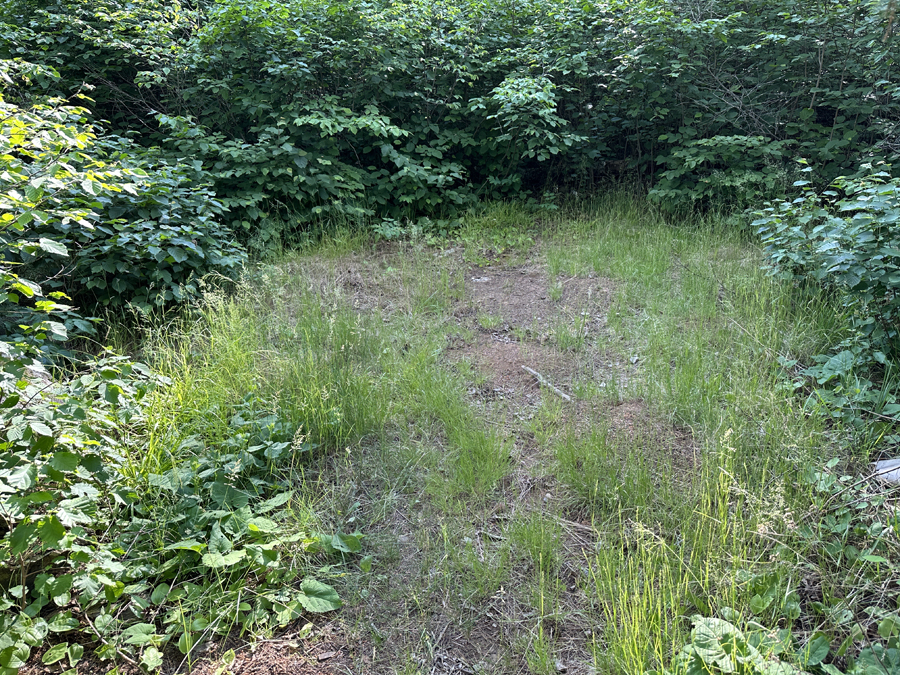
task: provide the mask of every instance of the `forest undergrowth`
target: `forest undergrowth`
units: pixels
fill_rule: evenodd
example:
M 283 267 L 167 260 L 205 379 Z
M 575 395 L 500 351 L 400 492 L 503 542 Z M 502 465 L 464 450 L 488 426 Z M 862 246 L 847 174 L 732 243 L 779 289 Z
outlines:
M 187 650 L 194 668 L 240 672 L 259 658 L 292 665 L 299 672 L 408 673 L 686 673 L 897 672 L 897 527 L 891 486 L 870 478 L 878 438 L 816 412 L 796 383 L 798 369 L 846 336 L 842 309 L 818 289 L 769 277 L 758 246 L 713 216 L 671 226 L 642 200 L 618 195 L 547 214 L 501 203 L 471 213 L 456 239 L 385 242 L 349 228 L 254 268 L 231 296 L 207 294 L 201 312 L 146 338 L 144 358 L 172 382 L 153 393 L 147 414 L 150 452 L 132 459 L 136 474 L 204 476 L 204 455 L 191 449 L 198 438 L 227 448 L 236 426 L 270 429 L 256 451 L 266 482 L 265 457 L 287 444 L 303 451 L 275 474 L 292 496 L 264 526 L 278 532 L 272 574 L 259 574 L 251 545 L 231 547 L 248 558 L 179 616 L 182 625 L 245 601 L 247 607 L 215 630 L 184 630 L 203 650 Z M 276 595 L 303 577 L 339 592 L 345 608 L 325 621 L 310 620 L 298 598 Z M 224 481 L 223 510 L 256 509 Z M 259 657 L 243 645 L 254 635 L 268 638 Z M 167 659 L 163 669 L 174 672 L 185 665 Z M 250 594 L 276 605 L 250 603 Z

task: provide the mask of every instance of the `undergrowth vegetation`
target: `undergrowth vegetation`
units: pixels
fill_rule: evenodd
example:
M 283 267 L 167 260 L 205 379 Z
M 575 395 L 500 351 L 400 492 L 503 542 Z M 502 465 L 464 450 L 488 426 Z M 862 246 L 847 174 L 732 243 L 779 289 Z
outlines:
M 153 671 L 161 666 L 164 647 L 176 645 L 188 668 L 203 640 L 235 630 L 254 636 L 309 612 L 331 611 L 341 606 L 336 592 L 326 583 L 361 547 L 360 534 L 332 527 L 316 511 L 315 475 L 320 456 L 380 427 L 380 410 L 370 402 L 371 374 L 350 369 L 359 340 L 359 325 L 345 313 L 323 318 L 316 306 L 313 321 L 304 320 L 300 334 L 292 334 L 295 348 L 275 355 L 269 350 L 275 335 L 261 334 L 249 300 L 239 293 L 235 301 L 208 295 L 199 314 L 167 328 L 165 336 L 150 335 L 145 354 L 158 376 L 142 365 L 109 356 L 67 383 L 24 388 L 25 408 L 6 397 L 7 457 L 20 459 L 4 472 L 4 514 L 14 525 L 5 554 L 9 585 L 4 597 L 4 667 L 17 668 L 27 662 L 30 648 L 44 645 L 54 633 L 61 637 L 42 658 L 48 664 L 67 657 L 74 668 L 85 638 L 69 642 L 72 631 L 85 631 L 88 641 L 99 640 L 98 657 L 140 664 Z
M 149 671 L 187 672 L 228 637 L 259 638 L 299 621 L 308 639 L 312 615 L 337 610 L 347 598 L 395 620 L 419 621 L 440 603 L 444 627 L 426 638 L 433 668 L 449 625 L 501 647 L 478 662 L 482 672 L 563 672 L 563 659 L 596 672 L 867 674 L 900 672 L 900 623 L 896 582 L 900 528 L 890 484 L 868 479 L 869 464 L 898 449 L 900 276 L 896 3 L 717 1 L 512 2 L 128 1 L 4 0 L 0 13 L 0 672 L 13 674 L 35 662 L 72 673 L 87 659 Z M 421 643 L 392 639 L 357 614 L 354 636 L 395 659 L 381 670 L 425 672 Z M 385 608 L 384 587 L 412 558 L 419 568 Z M 413 527 L 405 542 L 385 544 L 385 527 Z M 565 392 L 521 360 L 565 378 Z M 533 373 L 543 390 L 524 394 L 523 372 Z M 215 653 L 226 670 L 237 656 Z

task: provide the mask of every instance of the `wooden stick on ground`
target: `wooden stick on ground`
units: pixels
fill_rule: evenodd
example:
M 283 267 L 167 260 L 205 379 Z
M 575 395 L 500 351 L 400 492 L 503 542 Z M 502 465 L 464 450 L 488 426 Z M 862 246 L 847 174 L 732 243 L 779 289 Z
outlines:
M 524 365 L 521 367 L 536 378 L 540 384 L 548 388 L 567 402 L 571 402 L 571 397 L 566 394 L 548 381 L 540 374 L 534 370 Z

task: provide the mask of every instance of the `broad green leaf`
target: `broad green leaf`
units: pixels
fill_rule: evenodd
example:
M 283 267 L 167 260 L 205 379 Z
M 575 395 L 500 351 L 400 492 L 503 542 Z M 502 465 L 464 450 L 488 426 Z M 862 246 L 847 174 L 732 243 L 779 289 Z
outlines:
M 750 609 L 754 614 L 759 615 L 763 613 L 771 604 L 774 598 L 770 595 L 763 595 L 755 594 L 750 601 Z
M 12 646 L 0 650 L 0 666 L 11 669 L 15 671 L 24 667 L 28 661 L 30 656 L 30 647 L 23 642 L 18 642 Z
M 293 495 L 293 491 L 286 491 L 280 493 L 273 497 L 260 503 L 254 507 L 254 513 L 266 513 L 288 502 Z
M 844 350 L 829 359 L 822 367 L 822 378 L 820 378 L 820 383 L 824 384 L 825 381 L 837 376 L 843 376 L 851 371 L 856 361 L 854 354 L 848 350 Z
M 67 653 L 70 667 L 74 668 L 81 659 L 83 655 L 84 651 L 83 645 L 79 644 L 73 644 L 68 647 Z
M 80 627 L 80 623 L 74 618 L 72 616 L 70 612 L 63 612 L 52 617 L 48 623 L 48 627 L 51 632 L 56 632 L 58 633 L 67 632 L 78 629 Z
M 144 649 L 141 655 L 141 664 L 148 670 L 152 672 L 158 670 L 163 665 L 163 655 L 156 647 L 151 646 Z
M 145 623 L 136 623 L 125 629 L 122 634 L 125 638 L 125 643 L 139 646 L 154 642 L 159 637 L 156 633 L 156 628 L 153 624 Z
M 195 643 L 194 637 L 191 631 L 184 631 L 179 638 L 177 645 L 179 650 L 183 654 L 189 654 Z
M 59 643 L 53 646 L 45 652 L 41 659 L 42 663 L 46 665 L 50 665 L 59 661 L 66 657 L 69 645 L 68 641 L 67 642 Z
M 10 553 L 14 555 L 18 555 L 24 552 L 35 538 L 37 531 L 36 526 L 32 523 L 23 521 L 16 526 L 10 537 Z
M 68 252 L 65 246 L 58 242 L 45 238 L 40 238 L 38 243 L 41 249 L 52 254 L 64 257 L 68 257 Z
M 65 451 L 61 451 L 53 454 L 53 455 L 49 463 L 52 467 L 60 471 L 69 472 L 73 471 L 80 465 L 80 457 L 74 453 Z
M 42 645 L 49 631 L 46 620 L 42 618 L 37 618 L 31 625 L 26 628 L 22 634 L 22 639 L 29 645 L 34 647 Z M 10 646 L 9 644 L 0 646 L 0 649 Z
M 798 658 L 801 664 L 804 668 L 820 664 L 828 655 L 830 648 L 830 640 L 823 632 L 816 632 L 807 643 L 798 653 Z
M 165 601 L 169 594 L 171 588 L 169 584 L 164 583 L 157 585 L 151 594 L 151 601 L 153 604 L 160 605 Z
M 237 489 L 229 485 L 219 482 L 214 482 L 209 490 L 212 497 L 220 507 L 228 507 L 236 509 L 243 508 L 249 504 L 250 496 L 245 492 Z
M 12 487 L 23 491 L 32 487 L 35 483 L 37 475 L 37 469 L 35 465 L 29 463 L 17 467 L 11 470 L 9 474 L 6 478 L 6 482 Z
M 246 551 L 242 549 L 229 552 L 226 554 L 216 553 L 207 553 L 202 556 L 201 560 L 202 564 L 214 569 L 231 566 L 237 563 L 245 557 Z
M 192 539 L 174 543 L 165 547 L 165 550 L 189 550 L 201 553 L 206 548 L 206 544 Z
M 255 517 L 247 521 L 248 528 L 254 532 L 260 532 L 265 533 L 277 531 L 278 526 L 275 522 L 263 517 Z
M 50 427 L 45 424 L 41 422 L 31 422 L 29 425 L 34 434 L 42 436 L 53 436 L 53 432 Z
M 889 615 L 880 621 L 878 627 L 878 632 L 881 637 L 886 640 L 893 636 L 900 634 L 900 618 L 896 615 Z
M 188 257 L 184 250 L 178 247 L 169 247 L 167 250 L 168 254 L 178 263 L 184 262 Z
M 330 586 L 311 578 L 306 578 L 301 584 L 301 592 L 298 596 L 298 600 L 307 611 L 318 613 L 333 611 L 341 607 L 342 603 L 336 591 Z
M 347 553 L 355 553 L 361 551 L 361 545 L 359 537 L 357 535 L 337 533 L 332 536 L 331 545 L 335 550 Z
M 70 600 L 70 591 L 73 585 L 73 574 L 65 574 L 55 579 L 52 583 L 48 585 L 49 594 L 54 603 L 58 606 L 66 605 Z

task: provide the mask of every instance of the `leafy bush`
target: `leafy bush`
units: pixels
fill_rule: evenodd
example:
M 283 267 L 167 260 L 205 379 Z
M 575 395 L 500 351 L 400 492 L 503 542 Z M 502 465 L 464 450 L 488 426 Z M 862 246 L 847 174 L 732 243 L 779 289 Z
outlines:
M 659 156 L 656 160 L 666 168 L 649 193 L 650 198 L 671 211 L 713 206 L 729 209 L 753 207 L 761 200 L 775 198 L 784 194 L 787 187 L 785 164 L 792 141 L 786 140 L 771 140 L 761 136 L 716 136 L 712 138 L 691 139 L 692 129 L 688 128 L 679 133 L 662 135 L 659 139 L 672 145 L 671 154 Z
M 807 405 L 856 426 L 874 439 L 889 429 L 882 428 L 900 411 L 890 364 L 900 353 L 900 220 L 900 182 L 885 171 L 866 166 L 858 177 L 836 179 L 830 189 L 817 193 L 806 180 L 795 183 L 804 193 L 795 199 L 778 203 L 758 212 L 753 224 L 764 242 L 772 275 L 800 283 L 817 283 L 830 290 L 845 308 L 852 334 L 836 347 L 838 353 L 818 356 L 815 363 L 800 368 L 796 360 L 782 358 L 781 365 L 793 374 L 791 386 L 798 389 L 812 381 L 812 394 Z M 888 369 L 881 382 L 869 379 L 873 367 Z
M 120 306 L 129 303 L 144 308 L 182 302 L 199 294 L 199 279 L 211 272 L 230 277 L 245 263 L 245 255 L 221 220 L 225 210 L 209 188 L 194 185 L 183 170 L 161 161 L 155 164 L 139 163 L 134 169 L 136 177 L 130 189 L 98 199 L 100 206 L 96 224 L 90 229 L 74 227 L 70 224 L 55 223 L 34 228 L 32 236 L 52 239 L 66 245 L 71 252 L 72 264 L 65 277 L 58 282 L 48 282 L 49 287 L 57 285 L 74 297 L 93 304 Z M 139 158 L 142 153 L 126 146 L 118 160 L 124 167 L 134 162 L 124 154 Z
M 872 358 L 883 363 L 886 355 L 900 346 L 900 234 L 900 181 L 893 179 L 887 171 L 864 167 L 864 173 L 857 178 L 838 178 L 828 190 L 818 194 L 803 180 L 794 184 L 805 189 L 801 197 L 766 208 L 753 223 L 765 244 L 773 275 L 793 280 L 810 279 L 831 289 L 839 296 L 853 317 L 853 325 L 859 332 L 861 344 L 871 351 Z
M 3 298 L 4 303 L 17 302 L 23 292 L 29 298 L 51 288 L 85 302 L 105 304 L 161 305 L 183 300 L 197 292 L 197 278 L 210 271 L 233 272 L 245 258 L 218 220 L 224 211 L 208 189 L 192 185 L 183 171 L 154 160 L 134 144 L 116 137 L 98 138 L 85 109 L 66 105 L 59 99 L 41 98 L 26 108 L 3 100 L 0 145 L 5 170 L 0 177 L 0 207 L 3 211 L 0 233 L 0 252 L 5 270 L 19 269 L 35 281 L 8 279 L 19 291 Z M 7 81 L 12 84 L 12 73 L 55 79 L 54 71 L 19 63 L 3 62 Z M 7 335 L 21 323 L 22 307 L 6 316 Z M 43 302 L 31 309 L 53 310 Z M 57 328 L 60 339 L 66 334 Z

